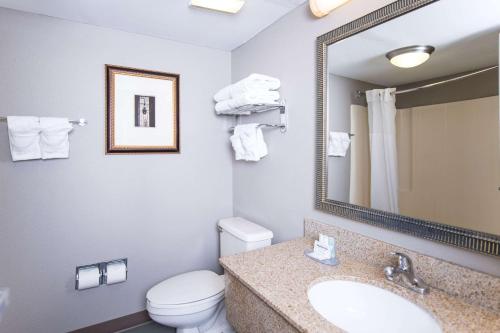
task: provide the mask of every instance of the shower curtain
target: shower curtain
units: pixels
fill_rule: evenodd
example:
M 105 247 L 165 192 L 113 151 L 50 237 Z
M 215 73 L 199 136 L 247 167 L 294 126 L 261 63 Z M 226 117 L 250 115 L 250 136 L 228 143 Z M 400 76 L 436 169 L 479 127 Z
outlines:
M 368 105 L 368 117 L 371 169 L 371 188 L 370 192 L 371 208 L 382 210 L 394 213 L 399 213 L 398 196 L 398 172 L 396 138 L 396 125 L 395 88 L 389 88 L 385 89 L 378 89 L 367 91 L 366 94 Z

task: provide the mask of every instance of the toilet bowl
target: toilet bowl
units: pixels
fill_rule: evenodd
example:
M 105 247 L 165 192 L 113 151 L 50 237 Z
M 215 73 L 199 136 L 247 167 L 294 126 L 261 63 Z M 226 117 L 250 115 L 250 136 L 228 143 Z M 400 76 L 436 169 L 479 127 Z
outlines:
M 151 319 L 160 324 L 177 328 L 177 333 L 234 333 L 226 318 L 226 314 L 224 302 L 224 276 L 207 270 L 200 270 L 177 275 L 161 282 L 150 289 L 147 293 L 147 310 Z M 271 245 L 272 232 L 258 225 L 238 217 L 219 220 L 220 242 L 221 256 L 247 251 Z
M 210 329 L 213 325 L 222 311 L 224 306 L 224 277 L 213 272 L 205 270 L 190 272 L 175 276 L 160 283 L 149 290 L 147 294 L 147 310 L 151 318 L 155 321 L 163 325 L 177 328 L 177 333 L 195 333 L 210 332 Z

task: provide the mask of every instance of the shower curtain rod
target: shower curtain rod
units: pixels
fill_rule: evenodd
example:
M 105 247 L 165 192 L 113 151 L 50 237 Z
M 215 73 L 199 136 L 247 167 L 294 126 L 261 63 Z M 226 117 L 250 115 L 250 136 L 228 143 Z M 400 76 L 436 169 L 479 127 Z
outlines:
M 484 72 L 489 71 L 500 67 L 497 65 L 489 67 L 479 70 L 452 78 L 437 82 L 428 84 L 418 87 L 406 89 L 404 90 L 396 91 L 395 94 L 402 94 L 416 91 L 437 86 L 451 82 L 457 81 L 463 79 L 480 74 Z M 358 99 L 367 93 L 359 90 L 355 92 Z

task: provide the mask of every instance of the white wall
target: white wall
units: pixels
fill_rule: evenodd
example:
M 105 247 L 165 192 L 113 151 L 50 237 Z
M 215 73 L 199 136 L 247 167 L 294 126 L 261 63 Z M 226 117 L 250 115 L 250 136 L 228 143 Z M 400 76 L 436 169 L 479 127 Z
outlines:
M 310 217 L 354 231 L 384 241 L 500 276 L 499 260 L 494 258 L 420 239 L 323 213 L 314 209 L 314 158 L 316 90 L 315 43 L 316 37 L 368 13 L 393 1 L 390 0 L 354 0 L 322 19 L 316 19 L 310 14 L 306 3 L 281 19 L 232 53 L 232 80 L 236 81 L 253 72 L 263 73 L 278 77 L 282 80 L 281 92 L 289 107 L 290 130 L 283 136 L 277 131 L 267 131 L 266 138 L 270 151 L 269 156 L 257 163 L 235 162 L 233 172 L 234 210 L 236 215 L 241 215 L 253 220 L 273 230 L 277 242 L 299 237 L 303 234 L 303 217 Z M 259 115 L 257 121 L 264 117 L 271 121 L 277 119 L 276 115 Z
M 67 160 L 10 162 L 6 124 L 0 125 L 0 286 L 11 287 L 11 304 L 0 328 L 4 333 L 64 332 L 122 316 L 145 309 L 145 293 L 152 285 L 172 275 L 195 269 L 219 270 L 216 220 L 232 214 L 232 167 L 224 121 L 213 114 L 212 94 L 219 88 L 230 82 L 230 53 L 34 15 L 0 9 L 0 115 L 46 115 L 88 119 L 88 126 L 75 129 L 71 136 L 71 158 Z M 105 63 L 180 74 L 180 107 L 181 153 L 170 155 L 138 155 L 104 156 Z M 75 266 L 122 257 L 129 258 L 129 278 L 127 283 L 79 292 L 74 290 Z M 147 208 L 139 209 L 140 202 Z

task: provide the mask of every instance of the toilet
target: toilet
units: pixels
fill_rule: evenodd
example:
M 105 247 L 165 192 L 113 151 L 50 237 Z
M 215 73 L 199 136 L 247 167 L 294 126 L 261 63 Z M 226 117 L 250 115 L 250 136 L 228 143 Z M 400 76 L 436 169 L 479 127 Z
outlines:
M 234 332 L 226 320 L 226 314 L 224 302 L 224 275 L 220 275 L 208 270 L 200 270 L 180 274 L 165 280 L 152 287 L 147 293 L 147 310 L 151 319 L 160 324 L 177 328 L 176 333 L 230 333 Z M 271 245 L 273 233 L 261 226 L 239 217 L 231 217 L 218 221 L 218 229 L 220 233 L 220 256 L 226 256 L 256 249 Z

